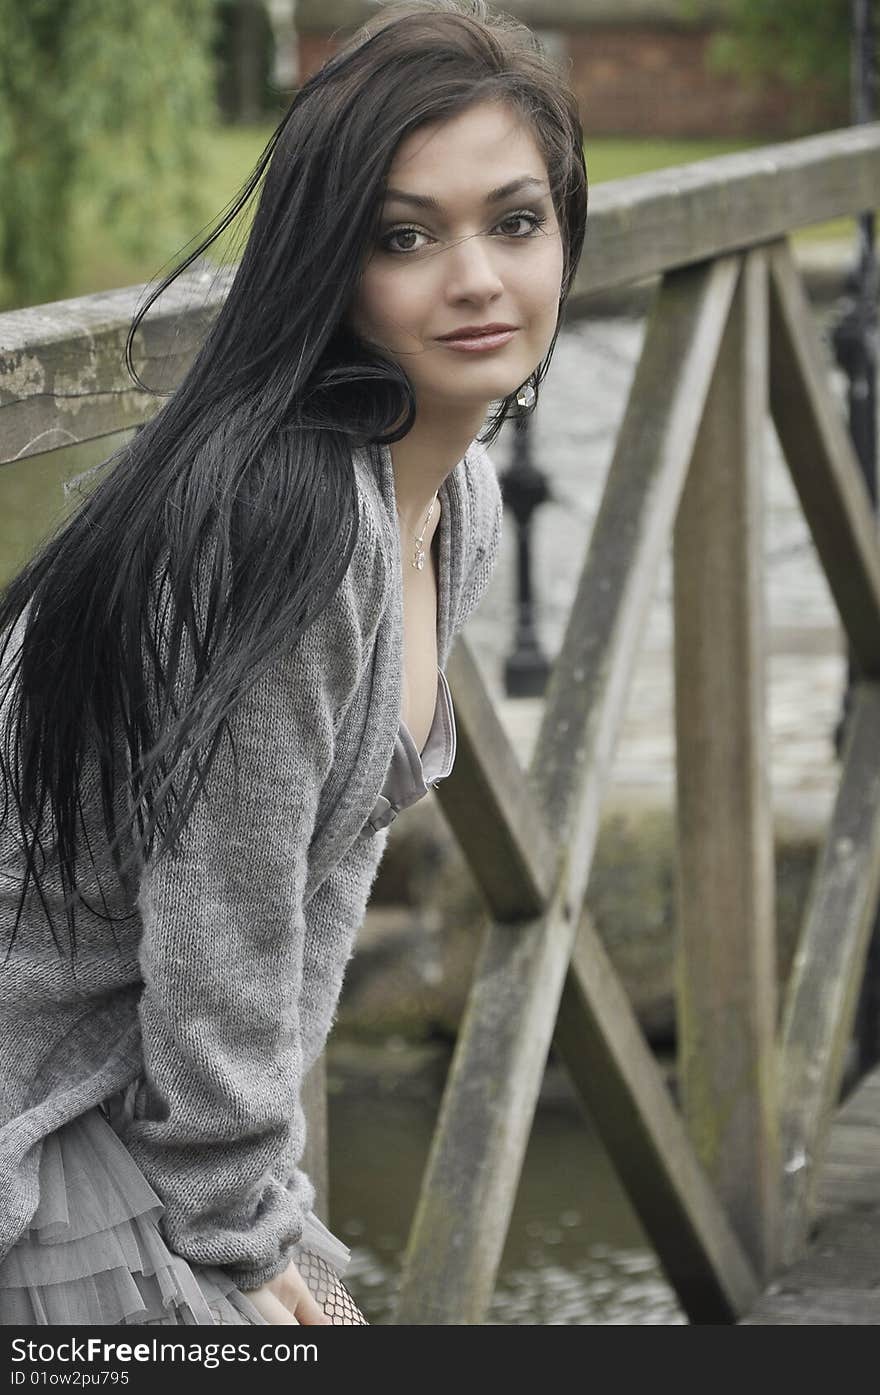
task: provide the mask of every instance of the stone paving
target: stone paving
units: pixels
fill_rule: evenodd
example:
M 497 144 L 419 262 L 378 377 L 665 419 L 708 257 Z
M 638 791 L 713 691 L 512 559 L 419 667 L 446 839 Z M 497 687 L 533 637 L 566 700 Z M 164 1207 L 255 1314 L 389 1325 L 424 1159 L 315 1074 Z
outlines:
M 767 691 L 773 800 L 776 818 L 807 832 L 825 825 L 840 777 L 833 741 L 846 680 L 846 645 L 835 607 L 773 429 L 768 422 L 766 433 L 765 516 L 765 580 Z M 559 647 L 641 345 L 644 325 L 638 318 L 578 322 L 561 334 L 532 429 L 533 459 L 546 473 L 554 498 L 539 509 L 533 532 L 539 639 L 550 659 Z M 636 800 L 670 805 L 674 798 L 674 738 L 672 692 L 671 560 L 667 551 L 650 611 L 624 717 L 606 805 Z M 511 648 L 514 627 L 515 525 L 508 513 L 498 565 L 482 605 L 469 623 L 468 635 L 522 764 L 528 764 L 544 700 L 507 698 L 502 691 L 504 658 Z M 833 364 L 827 333 L 839 307 L 818 304 L 815 311 L 834 389 L 844 410 L 845 380 Z M 500 473 L 510 464 L 513 427 L 506 425 L 490 453 Z

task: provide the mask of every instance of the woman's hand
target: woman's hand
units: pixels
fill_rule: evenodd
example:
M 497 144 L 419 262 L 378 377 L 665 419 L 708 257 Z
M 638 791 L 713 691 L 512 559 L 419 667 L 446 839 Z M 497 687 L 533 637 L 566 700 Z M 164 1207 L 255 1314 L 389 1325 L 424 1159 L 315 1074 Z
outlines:
M 331 1325 L 331 1319 L 313 1296 L 295 1264 L 292 1260 L 284 1271 L 255 1290 L 247 1292 L 247 1296 L 262 1315 L 273 1325 Z

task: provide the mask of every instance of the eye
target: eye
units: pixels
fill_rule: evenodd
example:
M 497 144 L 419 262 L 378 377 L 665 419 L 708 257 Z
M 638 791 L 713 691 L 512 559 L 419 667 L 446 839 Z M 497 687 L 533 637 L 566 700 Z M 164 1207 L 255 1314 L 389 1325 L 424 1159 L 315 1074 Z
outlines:
M 426 235 L 417 228 L 407 225 L 394 228 L 385 233 L 379 240 L 379 246 L 384 250 L 392 253 L 409 252 L 416 250 L 412 247 L 397 247 L 390 245 L 392 239 L 410 235 L 417 237 Z
M 522 238 L 528 237 L 544 226 L 547 221 L 547 217 L 528 210 L 522 210 L 507 215 L 498 226 L 503 226 L 510 223 L 523 222 L 527 224 L 526 231 L 511 236 Z
M 518 210 L 507 215 L 495 226 L 499 228 L 518 223 L 526 225 L 524 231 L 502 234 L 517 240 L 525 240 L 539 231 L 547 223 L 547 217 L 532 210 Z M 378 245 L 380 249 L 395 255 L 409 254 L 423 249 L 412 245 L 406 246 L 392 245 L 394 239 L 406 237 L 428 237 L 429 235 L 413 225 L 400 225 L 387 231 L 379 238 Z

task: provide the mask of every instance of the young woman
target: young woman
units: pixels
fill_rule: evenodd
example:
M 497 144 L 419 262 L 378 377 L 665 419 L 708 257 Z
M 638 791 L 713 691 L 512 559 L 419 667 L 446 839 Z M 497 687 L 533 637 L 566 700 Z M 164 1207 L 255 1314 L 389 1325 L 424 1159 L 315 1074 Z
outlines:
M 255 218 L 229 292 L 188 374 L 152 419 L 117 456 L 77 514 L 8 587 L 0 605 L 0 1054 L 0 1321 L 7 1323 L 363 1323 L 342 1278 L 350 1252 L 313 1213 L 314 1187 L 299 1166 L 306 1138 L 300 1084 L 324 1046 L 391 819 L 452 769 L 455 721 L 443 670 L 454 638 L 486 589 L 498 548 L 502 499 L 487 450 L 508 414 L 530 406 L 548 365 L 585 234 L 587 187 L 576 103 L 523 25 L 489 13 L 481 0 L 430 0 L 388 6 L 301 88 L 226 222 L 241 210 L 265 173 Z

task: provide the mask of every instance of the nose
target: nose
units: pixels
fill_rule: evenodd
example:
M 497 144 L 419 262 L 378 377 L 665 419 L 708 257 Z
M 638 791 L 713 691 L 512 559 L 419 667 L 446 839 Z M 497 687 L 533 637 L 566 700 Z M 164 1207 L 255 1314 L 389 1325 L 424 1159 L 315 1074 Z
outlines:
M 463 238 L 447 249 L 447 291 L 450 299 L 454 300 L 463 298 L 480 300 L 497 296 L 503 291 L 503 282 L 495 266 L 492 249 L 485 237 L 477 234 Z

